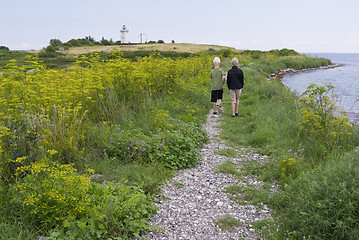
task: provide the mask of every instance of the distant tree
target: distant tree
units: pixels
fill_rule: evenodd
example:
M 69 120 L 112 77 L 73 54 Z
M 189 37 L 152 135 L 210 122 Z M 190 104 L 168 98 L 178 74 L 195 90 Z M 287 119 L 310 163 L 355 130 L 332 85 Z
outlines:
M 221 51 L 223 56 L 226 58 L 230 57 L 230 55 L 234 52 L 232 50 L 228 49 L 224 49 L 222 50 Z
M 40 51 L 39 56 L 41 58 L 54 58 L 58 56 L 60 54 L 56 52 L 56 48 L 53 46 L 50 45 L 48 46 L 42 50 Z
M 8 47 L 4 46 L 0 46 L 0 51 L 10 51 Z
M 155 41 L 148 41 L 149 44 L 153 44 L 157 42 Z
M 89 46 L 91 46 L 95 45 L 96 42 L 92 42 L 94 41 L 93 38 L 89 37 L 91 38 L 86 37 L 85 38 L 79 39 L 72 39 L 65 43 L 64 42 L 64 46 L 71 47 Z
M 103 36 L 100 42 L 102 46 L 103 45 L 112 45 L 112 42 L 108 40 L 106 40 Z
M 172 42 L 173 45 L 175 42 L 175 40 L 170 41 Z
M 49 47 L 45 48 L 45 50 L 47 53 L 51 53 L 56 52 L 56 48 L 52 46 L 47 46 Z
M 90 42 L 95 43 L 95 39 L 93 37 L 89 36 L 85 36 L 85 39 L 89 41 Z
M 157 43 L 166 43 L 162 40 L 158 40 Z
M 51 39 L 50 42 L 50 46 L 54 47 L 55 49 L 59 49 L 58 48 L 63 46 L 63 43 L 58 39 Z
M 70 47 L 78 47 L 80 46 L 80 42 L 76 39 L 72 39 L 68 41 L 63 45 Z
M 300 55 L 299 53 L 294 50 L 290 49 L 284 48 L 280 50 L 279 51 L 279 56 L 296 56 Z

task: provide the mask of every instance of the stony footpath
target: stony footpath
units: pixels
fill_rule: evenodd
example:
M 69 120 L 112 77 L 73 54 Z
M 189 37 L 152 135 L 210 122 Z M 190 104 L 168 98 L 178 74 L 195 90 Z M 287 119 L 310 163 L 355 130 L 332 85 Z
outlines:
M 260 239 L 250 224 L 254 221 L 270 218 L 270 210 L 267 206 L 263 206 L 259 209 L 252 205 L 240 205 L 230 200 L 227 195 L 223 190 L 227 187 L 235 184 L 243 186 L 249 186 L 260 187 L 261 183 L 251 176 L 245 176 L 241 180 L 228 174 L 219 173 L 216 167 L 229 160 L 239 165 L 239 170 L 245 160 L 258 161 L 263 161 L 263 157 L 259 155 L 247 154 L 240 155 L 240 158 L 231 158 L 219 155 L 215 152 L 221 149 L 228 148 L 218 135 L 221 115 L 213 115 L 211 111 L 204 127 L 208 134 L 210 141 L 201 150 L 202 160 L 196 167 L 188 169 L 179 170 L 173 178 L 163 187 L 162 192 L 164 197 L 157 205 L 159 208 L 157 215 L 151 218 L 151 225 L 159 229 L 152 232 L 147 232 L 143 235 L 148 239 L 152 239 L 175 240 L 179 239 L 188 240 L 219 240 L 224 239 L 228 240 L 233 239 Z M 218 219 L 229 216 L 234 217 L 240 221 L 242 225 L 229 232 L 218 227 L 215 223 Z

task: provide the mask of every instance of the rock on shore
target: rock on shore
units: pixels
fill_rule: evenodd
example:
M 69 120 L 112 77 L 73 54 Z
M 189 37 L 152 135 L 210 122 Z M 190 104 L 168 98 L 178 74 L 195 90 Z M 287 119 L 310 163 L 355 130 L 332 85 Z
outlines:
M 287 74 L 292 74 L 301 72 L 312 71 L 322 69 L 327 69 L 339 67 L 344 65 L 342 64 L 330 64 L 332 65 L 322 66 L 321 66 L 317 68 L 312 68 L 298 69 L 300 70 L 296 69 L 289 68 L 278 71 L 277 72 L 270 75 L 268 79 L 270 80 L 272 79 L 276 79 L 280 80 Z

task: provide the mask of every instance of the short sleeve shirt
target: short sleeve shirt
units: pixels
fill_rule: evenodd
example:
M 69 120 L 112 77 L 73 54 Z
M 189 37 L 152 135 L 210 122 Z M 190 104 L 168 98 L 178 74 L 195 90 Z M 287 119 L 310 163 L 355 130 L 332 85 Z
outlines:
M 218 69 L 213 69 L 211 72 L 212 86 L 212 90 L 219 90 L 223 89 L 223 80 L 222 76 L 225 75 L 224 71 L 220 68 L 216 68 Z

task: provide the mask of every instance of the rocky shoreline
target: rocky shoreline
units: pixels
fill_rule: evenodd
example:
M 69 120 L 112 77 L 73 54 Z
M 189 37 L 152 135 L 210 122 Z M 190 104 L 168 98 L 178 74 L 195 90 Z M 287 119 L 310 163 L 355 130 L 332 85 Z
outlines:
M 345 64 L 330 64 L 332 65 L 322 66 L 321 66 L 317 68 L 312 68 L 298 69 L 300 70 L 296 69 L 289 68 L 278 71 L 277 72 L 270 75 L 268 79 L 270 80 L 275 79 L 279 80 L 279 81 L 287 74 L 293 74 L 301 72 L 312 71 L 322 69 L 329 69 L 343 66 Z

